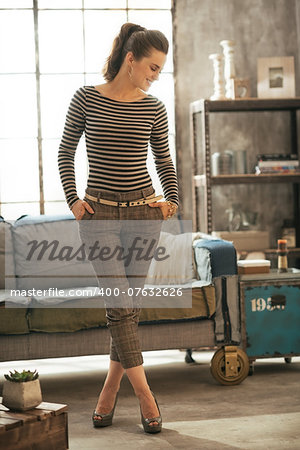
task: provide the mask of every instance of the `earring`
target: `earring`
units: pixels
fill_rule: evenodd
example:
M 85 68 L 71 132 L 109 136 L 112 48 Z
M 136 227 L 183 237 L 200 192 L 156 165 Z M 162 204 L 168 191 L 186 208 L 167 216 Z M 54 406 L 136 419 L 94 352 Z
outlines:
M 128 75 L 131 80 L 132 78 L 132 74 L 133 68 L 131 65 L 130 68 L 128 70 Z

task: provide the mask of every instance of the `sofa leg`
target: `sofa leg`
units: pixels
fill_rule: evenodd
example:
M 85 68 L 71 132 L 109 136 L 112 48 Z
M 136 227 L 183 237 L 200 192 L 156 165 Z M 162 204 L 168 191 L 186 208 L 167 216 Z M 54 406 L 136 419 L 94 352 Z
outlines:
M 193 359 L 192 354 L 192 349 L 187 349 L 186 352 L 185 358 L 185 362 L 188 364 L 194 363 L 197 362 Z

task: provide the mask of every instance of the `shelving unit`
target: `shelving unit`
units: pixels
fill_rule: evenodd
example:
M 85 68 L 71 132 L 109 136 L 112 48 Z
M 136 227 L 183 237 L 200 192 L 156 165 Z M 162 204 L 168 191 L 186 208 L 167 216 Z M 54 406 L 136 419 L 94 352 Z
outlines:
M 213 232 L 212 211 L 212 187 L 217 185 L 271 183 L 291 183 L 293 186 L 293 200 L 294 216 L 296 232 L 296 248 L 300 249 L 300 174 L 289 173 L 285 174 L 243 174 L 211 176 L 211 164 L 210 133 L 209 122 L 210 114 L 215 113 L 272 111 L 287 111 L 290 116 L 290 127 L 291 145 L 290 152 L 298 155 L 300 160 L 300 153 L 298 148 L 297 131 L 297 111 L 300 110 L 300 97 L 289 99 L 245 99 L 214 101 L 203 99 L 191 103 L 190 108 L 190 115 L 192 150 L 193 184 L 193 229 L 208 233 Z M 199 146 L 197 137 L 201 132 L 201 141 Z M 195 119 L 197 115 L 200 115 L 200 121 Z

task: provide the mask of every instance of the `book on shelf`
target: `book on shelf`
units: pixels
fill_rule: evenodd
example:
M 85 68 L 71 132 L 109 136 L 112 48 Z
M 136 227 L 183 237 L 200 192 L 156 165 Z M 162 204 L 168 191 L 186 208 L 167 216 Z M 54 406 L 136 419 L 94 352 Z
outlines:
M 273 174 L 275 173 L 280 174 L 295 174 L 299 172 L 300 175 L 299 169 L 300 167 L 298 156 L 297 154 L 264 154 L 260 155 L 257 155 L 257 164 L 255 168 L 255 174 Z
M 258 167 L 263 168 L 274 168 L 279 167 L 286 168 L 284 167 L 290 168 L 299 167 L 299 160 L 270 160 L 268 161 L 258 161 Z
M 258 154 L 257 157 L 257 161 L 286 161 L 299 160 L 298 154 Z
M 300 177 L 300 171 L 299 167 L 291 166 L 284 166 L 266 167 L 262 167 L 256 166 L 255 171 L 256 174 L 275 174 L 273 173 L 282 174 L 299 174 Z

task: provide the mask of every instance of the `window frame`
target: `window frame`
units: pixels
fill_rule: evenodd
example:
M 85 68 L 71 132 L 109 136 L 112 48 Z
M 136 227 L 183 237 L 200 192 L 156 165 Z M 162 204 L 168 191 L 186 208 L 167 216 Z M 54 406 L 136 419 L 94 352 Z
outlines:
M 1 216 L 2 205 L 9 204 L 22 204 L 39 203 L 39 214 L 45 214 L 45 203 L 62 203 L 66 200 L 45 200 L 45 195 L 43 169 L 43 145 L 42 122 L 41 91 L 41 77 L 44 75 L 50 75 L 50 73 L 40 71 L 40 59 L 39 36 L 38 30 L 39 28 L 39 11 L 82 11 L 83 42 L 84 72 L 68 72 L 63 74 L 68 75 L 83 75 L 85 82 L 87 76 L 95 74 L 100 72 L 94 72 L 86 71 L 85 38 L 85 27 L 84 12 L 96 10 L 107 11 L 126 11 L 126 21 L 129 21 L 129 16 L 131 11 L 150 11 L 170 11 L 172 18 L 173 8 L 173 0 L 169 7 L 153 8 L 144 8 L 130 7 L 130 0 L 125 0 L 126 7 L 122 8 L 113 8 L 104 7 L 95 8 L 85 7 L 85 0 L 81 0 L 81 7 L 65 8 L 47 8 L 39 7 L 39 0 L 32 0 L 32 7 L 23 7 L 17 6 L 13 7 L 0 7 L 0 11 L 24 10 L 33 12 L 34 41 L 35 51 L 35 72 L 15 72 L 9 73 L 1 71 L 0 75 L 22 75 L 26 74 L 35 75 L 36 95 L 35 99 L 37 111 L 37 135 L 31 138 L 37 140 L 38 155 L 38 159 L 39 201 L 34 200 L 28 201 L 2 201 L 0 195 L 0 214 Z M 169 131 L 169 138 L 175 142 L 175 125 L 171 133 Z M 172 71 L 163 71 L 164 74 L 171 74 L 174 82 L 174 67 Z M 0 137 L 0 140 L 11 140 L 14 138 L 6 137 L 7 138 Z M 51 75 L 59 75 L 60 73 L 52 71 Z

